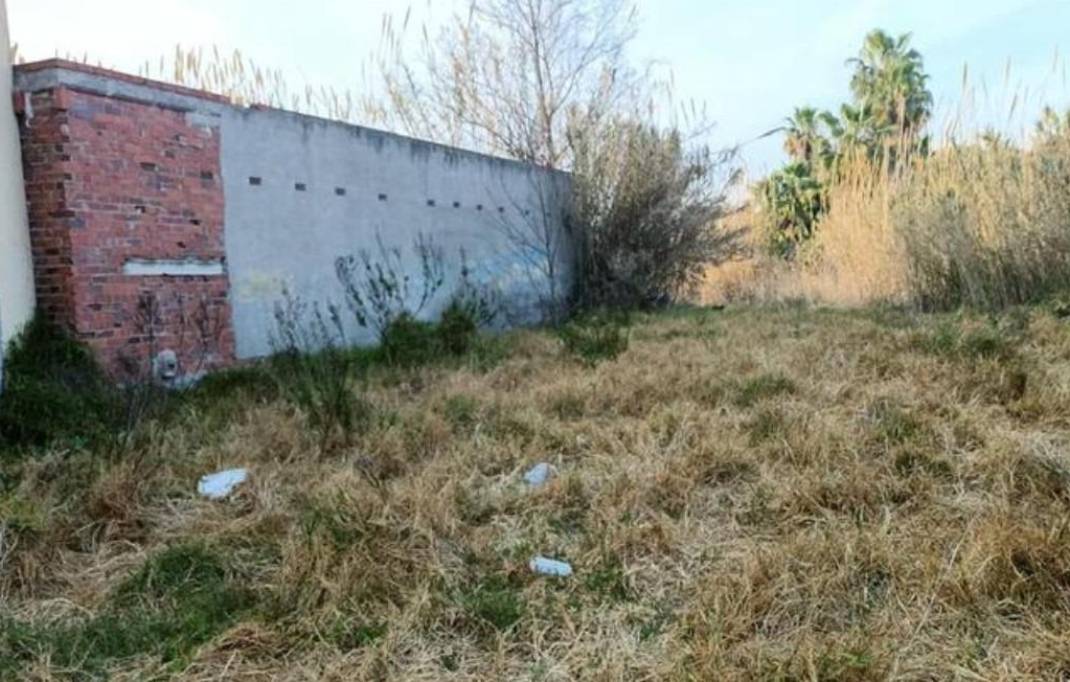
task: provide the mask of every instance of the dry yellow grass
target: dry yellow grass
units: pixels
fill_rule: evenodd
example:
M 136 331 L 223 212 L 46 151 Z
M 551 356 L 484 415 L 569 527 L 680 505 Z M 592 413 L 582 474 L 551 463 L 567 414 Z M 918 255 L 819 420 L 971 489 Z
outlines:
M 998 319 L 915 316 L 899 312 L 730 307 L 722 312 L 692 310 L 639 319 L 628 352 L 591 370 L 564 354 L 550 334 L 524 331 L 509 338 L 509 355 L 496 366 L 377 372 L 367 392 L 379 416 L 354 445 L 323 452 L 298 411 L 244 382 L 187 405 L 178 416 L 148 427 L 130 456 L 116 459 L 60 451 L 5 468 L 0 576 L 0 648 L 14 677 L 39 680 L 77 678 L 76 670 L 115 679 L 388 680 L 876 680 L 880 679 L 1053 680 L 1070 675 L 1070 459 L 1070 327 L 1052 310 L 1019 310 Z M 60 655 L 63 643 L 38 646 L 15 628 L 73 628 L 100 616 L 154 557 L 191 545 L 222 563 L 228 583 L 247 595 L 232 619 L 168 664 L 150 653 L 103 661 L 95 672 Z M 199 475 L 228 466 L 249 466 L 253 481 L 227 503 L 207 503 L 193 492 Z M 570 560 L 577 574 L 567 581 L 532 577 L 525 564 L 536 553 Z M 525 468 L 546 459 L 559 473 L 546 487 L 531 491 L 518 481 Z

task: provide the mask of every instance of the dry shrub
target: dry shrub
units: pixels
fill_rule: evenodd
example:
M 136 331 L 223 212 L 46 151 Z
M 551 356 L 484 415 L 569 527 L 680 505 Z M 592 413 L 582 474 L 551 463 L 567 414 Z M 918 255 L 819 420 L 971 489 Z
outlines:
M 600 307 L 635 308 L 667 302 L 694 291 L 708 265 L 724 257 L 736 235 L 717 227 L 716 221 L 724 212 L 724 195 L 718 171 L 725 161 L 700 148 L 687 149 L 679 131 L 663 131 L 635 121 L 616 120 L 611 122 L 585 121 L 571 129 L 575 160 L 569 223 L 576 237 L 576 304 L 585 310 Z

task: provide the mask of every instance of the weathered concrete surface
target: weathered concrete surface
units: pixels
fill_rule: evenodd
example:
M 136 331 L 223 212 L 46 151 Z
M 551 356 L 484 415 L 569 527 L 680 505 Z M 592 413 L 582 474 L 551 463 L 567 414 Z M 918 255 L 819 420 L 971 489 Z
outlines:
M 131 292 L 147 278 L 176 284 L 202 276 L 229 277 L 227 296 L 238 359 L 268 355 L 275 323 L 273 313 L 284 289 L 307 303 L 342 303 L 342 288 L 335 275 L 335 259 L 366 249 L 376 251 L 379 236 L 387 247 L 400 247 L 407 253 L 418 235 L 428 236 L 445 252 L 448 268 L 445 287 L 423 316 L 435 317 L 458 283 L 462 248 L 475 280 L 497 287 L 504 299 L 507 325 L 535 321 L 547 299 L 560 298 L 569 286 L 570 241 L 562 222 L 570 176 L 511 161 L 368 129 L 277 110 L 233 107 L 215 95 L 88 66 L 53 60 L 18 67 L 15 90 L 31 93 L 63 93 L 64 101 L 106 98 L 113 108 L 143 107 L 141 118 L 168 119 L 179 117 L 194 130 L 185 137 L 198 138 L 197 130 L 211 131 L 212 146 L 217 138 L 223 209 L 223 258 L 161 250 L 117 254 L 114 247 L 95 239 L 90 246 L 121 256 L 118 265 L 95 276 L 114 278 Z M 134 173 L 153 173 L 174 164 L 154 157 L 174 142 L 174 134 L 155 139 L 156 131 L 137 121 L 143 159 L 111 160 Z M 349 342 L 370 342 L 373 336 L 347 316 Z M 184 200 L 158 182 L 146 187 L 166 190 L 159 201 Z M 407 275 L 419 279 L 418 263 L 408 262 Z M 203 213 L 203 205 L 182 206 L 190 215 Z M 76 309 L 89 308 L 98 301 L 73 302 Z M 144 243 L 159 237 L 151 230 L 139 238 Z M 201 181 L 214 182 L 213 174 L 201 174 Z M 130 190 L 131 198 L 146 193 Z M 186 248 L 187 240 L 172 241 Z
M 225 235 L 238 357 L 247 358 L 269 353 L 274 307 L 284 287 L 305 302 L 342 303 L 342 291 L 335 274 L 334 259 L 365 249 L 376 251 L 377 234 L 388 247 L 398 246 L 406 251 L 421 232 L 444 249 L 450 272 L 436 304 L 425 313 L 435 315 L 456 283 L 462 248 L 478 279 L 500 287 L 514 322 L 535 319 L 539 300 L 549 294 L 545 273 L 538 270 L 548 255 L 529 238 L 543 233 L 546 226 L 556 241 L 558 292 L 567 285 L 565 238 L 561 210 L 569 177 L 522 164 L 367 129 L 279 111 L 229 109 L 222 115 L 223 172 L 226 201 Z M 370 342 L 371 333 L 352 324 L 348 331 L 350 340 Z M 413 262 L 412 275 L 420 272 Z
M 10 44 L 4 0 L 0 0 L 0 45 L 5 48 L 0 50 L 0 368 L 2 368 L 4 350 L 11 339 L 32 316 L 34 305 L 34 285 L 18 130 L 12 105 L 12 74 L 9 51 L 5 47 Z

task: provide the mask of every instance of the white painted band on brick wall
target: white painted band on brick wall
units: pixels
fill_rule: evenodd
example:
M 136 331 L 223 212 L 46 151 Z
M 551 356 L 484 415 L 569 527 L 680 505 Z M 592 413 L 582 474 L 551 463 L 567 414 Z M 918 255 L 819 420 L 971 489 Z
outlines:
M 222 260 L 198 260 L 194 259 L 182 260 L 165 260 L 131 259 L 124 263 L 123 274 L 130 276 L 168 276 L 179 277 L 220 276 L 224 275 L 224 266 Z

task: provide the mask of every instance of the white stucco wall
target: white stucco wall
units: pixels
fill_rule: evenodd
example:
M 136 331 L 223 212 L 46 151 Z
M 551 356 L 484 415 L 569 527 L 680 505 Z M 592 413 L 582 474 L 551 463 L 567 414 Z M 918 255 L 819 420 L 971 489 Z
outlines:
M 18 132 L 12 102 L 12 71 L 10 61 L 10 43 L 5 2 L 0 0 L 0 364 L 3 350 L 11 339 L 31 317 L 34 309 L 34 288 Z

